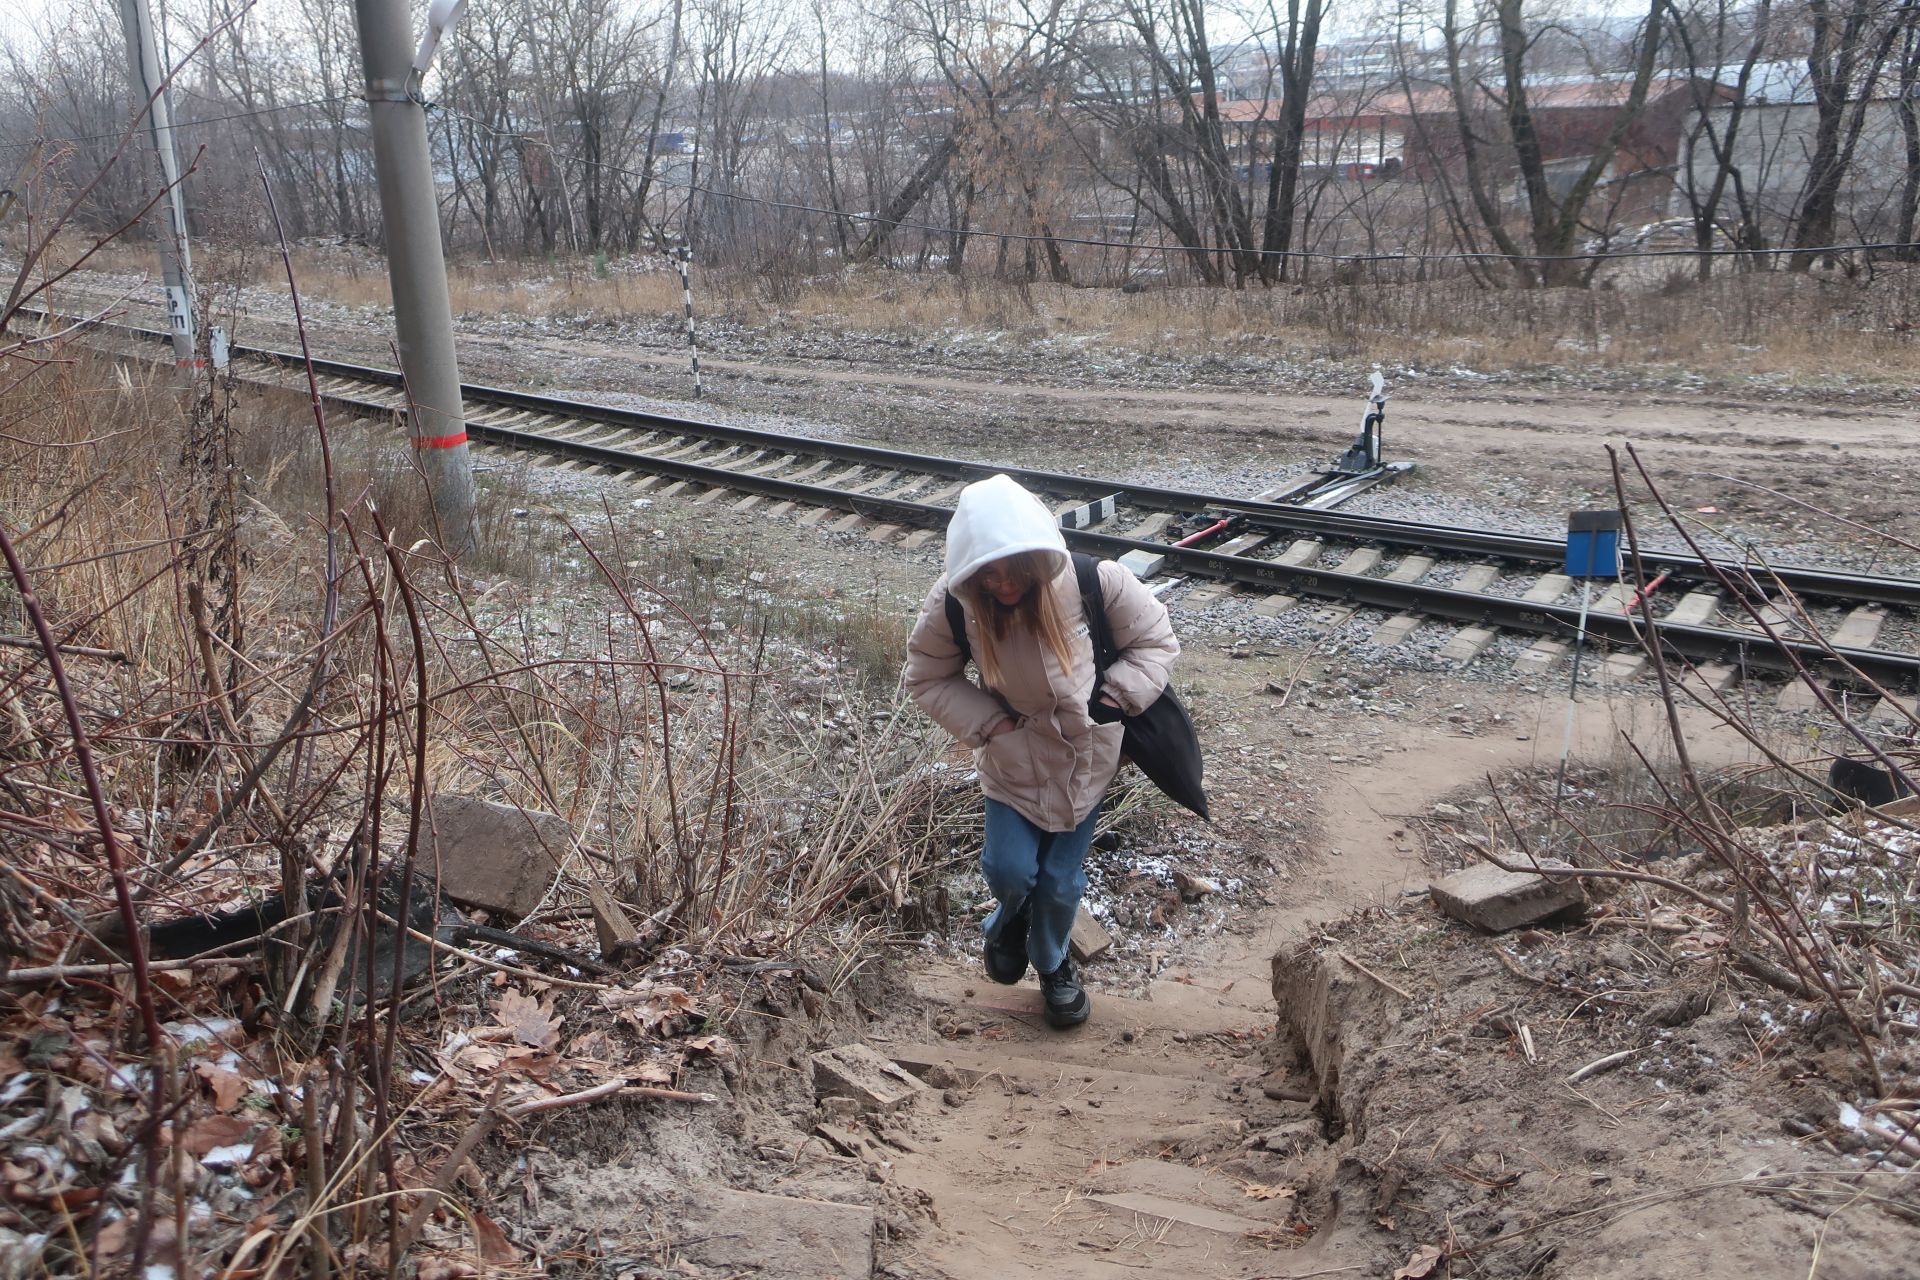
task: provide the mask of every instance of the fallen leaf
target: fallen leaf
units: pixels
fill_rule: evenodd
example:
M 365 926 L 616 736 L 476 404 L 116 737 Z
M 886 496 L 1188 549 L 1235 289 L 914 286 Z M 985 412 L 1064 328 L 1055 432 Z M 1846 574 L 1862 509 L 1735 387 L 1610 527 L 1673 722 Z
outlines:
M 682 1042 L 688 1050 L 721 1059 L 732 1058 L 734 1051 L 732 1044 L 726 1037 L 718 1035 L 702 1035 L 687 1038 Z
M 475 1210 L 472 1215 L 476 1238 L 483 1261 L 490 1265 L 510 1265 L 519 1262 L 519 1254 L 498 1224 L 483 1212 Z
M 503 1026 L 521 1043 L 537 1049 L 551 1048 L 559 1040 L 560 1019 L 552 1015 L 550 1007 L 543 1007 L 532 998 L 517 991 L 509 990 L 496 999 L 493 1006 L 495 1015 Z
M 234 1146 L 243 1142 L 254 1127 L 253 1122 L 238 1116 L 223 1114 L 204 1116 L 189 1126 L 182 1137 L 182 1146 L 191 1155 L 199 1159 L 217 1148 Z
M 1244 1193 L 1248 1198 L 1262 1201 L 1293 1197 L 1296 1193 L 1296 1188 L 1285 1185 L 1274 1185 L 1249 1182 L 1242 1185 Z
M 1437 1245 L 1426 1245 L 1416 1250 L 1405 1265 L 1393 1273 L 1391 1280 L 1424 1280 L 1431 1275 L 1444 1257 L 1443 1249 Z
M 478 1276 L 479 1272 L 471 1263 L 464 1260 L 445 1256 L 436 1256 L 422 1260 L 417 1271 L 417 1280 L 464 1280 Z
M 230 1111 L 238 1105 L 249 1089 L 248 1082 L 238 1074 L 220 1067 L 210 1062 L 201 1061 L 195 1063 L 193 1069 L 208 1085 L 213 1094 L 216 1107 L 223 1111 Z

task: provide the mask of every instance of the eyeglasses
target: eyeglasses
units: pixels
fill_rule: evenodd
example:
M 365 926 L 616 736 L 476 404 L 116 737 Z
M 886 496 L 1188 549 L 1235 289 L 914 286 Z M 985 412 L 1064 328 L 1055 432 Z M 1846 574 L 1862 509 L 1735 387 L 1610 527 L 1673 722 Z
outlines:
M 976 577 L 981 586 L 990 591 L 1027 587 L 1033 580 L 1032 575 L 1022 567 L 991 564 L 977 571 Z

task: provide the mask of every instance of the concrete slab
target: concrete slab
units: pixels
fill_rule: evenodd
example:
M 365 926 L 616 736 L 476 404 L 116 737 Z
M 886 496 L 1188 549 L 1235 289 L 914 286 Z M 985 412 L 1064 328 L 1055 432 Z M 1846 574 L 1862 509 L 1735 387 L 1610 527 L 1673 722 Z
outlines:
M 1454 585 L 1455 590 L 1471 592 L 1483 592 L 1498 579 L 1500 571 L 1498 566 L 1487 564 L 1476 564 L 1466 568 Z
M 1550 639 L 1540 639 L 1517 659 L 1513 669 L 1519 675 L 1538 675 L 1549 669 L 1568 653 L 1570 647 L 1566 642 Z
M 1605 660 L 1604 668 L 1606 679 L 1614 683 L 1625 683 L 1639 677 L 1645 670 L 1648 664 L 1648 659 L 1644 653 L 1639 651 L 1623 651 L 1609 654 Z
M 1577 877 L 1553 879 L 1535 872 L 1508 872 L 1484 862 L 1455 873 L 1430 886 L 1432 900 L 1445 914 L 1488 932 L 1497 933 L 1531 924 L 1584 905 L 1584 895 Z M 1565 867 L 1565 863 L 1542 862 L 1542 867 Z
M 747 494 L 732 505 L 731 510 L 735 512 L 747 512 L 757 506 L 765 500 L 763 495 L 755 494 Z
M 1839 648 L 1872 648 L 1885 621 L 1885 611 L 1875 606 L 1863 606 L 1852 611 L 1832 635 L 1832 643 Z
M 1915 716 L 1920 713 L 1920 703 L 1913 698 L 1904 696 L 1881 698 L 1868 717 L 1870 722 L 1880 726 L 1905 727 L 1916 723 Z
M 1383 558 L 1383 551 L 1378 548 L 1360 548 L 1350 553 L 1336 568 L 1336 572 L 1357 575 L 1370 574 Z
M 1206 581 L 1196 586 L 1187 595 L 1184 602 L 1188 608 L 1198 608 L 1208 606 L 1229 595 L 1233 589 L 1230 584 L 1213 581 Z
M 1268 617 L 1277 617 L 1291 609 L 1297 604 L 1297 598 L 1289 595 L 1277 594 L 1264 597 L 1252 607 L 1256 615 Z
M 866 522 L 866 517 L 858 512 L 844 515 L 827 526 L 830 532 L 850 532 L 863 526 Z
M 1686 593 L 1663 620 L 1679 625 L 1696 626 L 1706 625 L 1715 618 L 1721 606 L 1721 598 L 1717 593 L 1704 591 Z
M 682 1207 L 674 1251 L 699 1268 L 702 1275 L 778 1277 L 782 1280 L 868 1280 L 873 1274 L 876 1238 L 875 1215 L 871 1207 L 721 1188 L 704 1188 L 692 1192 Z
M 1144 540 L 1155 538 L 1170 524 L 1173 518 L 1172 513 L 1156 513 L 1125 532 L 1124 536 L 1131 539 Z
M 1708 663 L 1700 666 L 1682 677 L 1683 682 L 1690 682 L 1710 693 L 1723 693 L 1738 683 L 1739 671 L 1731 665 L 1719 663 Z
M 1559 599 L 1570 587 L 1572 580 L 1568 575 L 1556 573 L 1543 574 L 1522 596 L 1523 601 L 1530 603 L 1551 603 Z
M 1421 555 L 1412 555 L 1402 558 L 1395 568 L 1385 575 L 1388 581 L 1407 583 L 1416 582 L 1431 569 L 1435 562 L 1433 557 Z
M 1390 647 L 1401 643 L 1419 627 L 1424 620 L 1421 615 L 1413 613 L 1401 613 L 1390 618 L 1377 628 L 1370 639 L 1370 643 L 1383 647 Z
M 1277 559 L 1280 563 L 1292 566 L 1304 566 L 1318 559 L 1324 545 L 1318 540 L 1300 539 L 1291 544 Z
M 1159 573 L 1166 563 L 1168 558 L 1163 554 L 1153 553 L 1135 549 L 1121 556 L 1118 562 L 1134 573 L 1136 577 L 1144 581 Z
M 917 529 L 908 535 L 900 544 L 903 549 L 913 550 L 925 545 L 930 541 L 940 536 L 940 531 L 929 529 Z
M 686 490 L 689 486 L 689 482 L 684 480 L 674 480 L 659 491 L 659 496 L 666 497 L 673 497 Z
M 1437 656 L 1440 660 L 1461 665 L 1471 662 L 1493 642 L 1497 634 L 1496 629 L 1480 626 L 1468 626 L 1455 633 L 1440 650 Z
M 1822 710 L 1822 704 L 1814 689 L 1803 680 L 1796 678 L 1782 688 L 1774 701 L 1778 710 L 1791 713 L 1808 713 Z
M 520 918 L 536 909 L 558 875 L 558 864 L 572 849 L 574 832 L 564 817 L 454 794 L 436 794 L 431 798 L 440 892 L 457 902 Z M 431 847 L 424 861 L 429 870 L 436 865 Z

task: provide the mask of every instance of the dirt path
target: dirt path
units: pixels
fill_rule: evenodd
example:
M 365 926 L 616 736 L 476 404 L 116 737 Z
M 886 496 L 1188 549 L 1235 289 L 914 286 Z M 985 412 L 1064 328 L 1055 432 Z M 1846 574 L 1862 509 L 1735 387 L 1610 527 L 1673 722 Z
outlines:
M 1276 884 L 1276 905 L 1212 948 L 1204 962 L 1154 984 L 1146 1001 L 1098 995 L 1090 1024 L 1066 1035 L 1045 1028 L 1032 982 L 1013 989 L 992 987 L 972 965 L 930 967 L 917 984 L 935 1012 L 975 1028 L 962 1040 L 903 1038 L 881 1047 L 946 1091 L 915 1129 L 918 1150 L 898 1158 L 896 1177 L 930 1197 L 940 1225 L 903 1243 L 889 1261 L 893 1274 L 983 1280 L 1005 1277 L 1291 1277 L 1380 1264 L 1381 1245 L 1361 1214 L 1323 1226 L 1303 1241 L 1284 1227 L 1290 1205 L 1285 1195 L 1262 1200 L 1257 1166 L 1233 1156 L 1263 1133 L 1303 1123 L 1308 1085 L 1273 1072 L 1258 1050 L 1277 1016 L 1271 989 L 1271 957 L 1320 924 L 1423 888 L 1428 880 L 1417 830 L 1407 822 L 1451 791 L 1543 754 L 1532 736 L 1488 740 L 1441 726 L 1406 731 L 1400 750 L 1372 764 L 1327 773 L 1317 807 L 1324 855 Z M 1605 758 L 1625 734 L 1658 757 L 1665 725 L 1652 703 L 1593 701 L 1581 705 L 1575 751 L 1587 758 Z M 1690 722 L 1694 750 L 1706 764 L 1745 758 L 1744 745 Z M 1514 705 L 1530 721 L 1538 707 Z

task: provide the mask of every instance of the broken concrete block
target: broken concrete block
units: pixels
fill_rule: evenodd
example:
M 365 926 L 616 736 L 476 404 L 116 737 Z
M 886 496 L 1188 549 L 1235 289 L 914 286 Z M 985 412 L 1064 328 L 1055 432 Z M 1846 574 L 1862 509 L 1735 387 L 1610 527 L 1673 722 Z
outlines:
M 1111 937 L 1098 920 L 1082 905 L 1078 909 L 1069 939 L 1069 950 L 1075 961 L 1083 964 L 1098 957 L 1111 949 L 1113 943 Z
M 929 1091 L 927 1085 L 907 1070 L 863 1044 L 856 1043 L 815 1053 L 812 1058 L 816 1096 L 852 1098 L 866 1111 L 889 1112 L 910 1104 L 919 1095 Z
M 440 893 L 457 902 L 519 918 L 536 909 L 557 877 L 559 861 L 570 851 L 574 834 L 566 819 L 554 814 L 455 795 L 435 795 L 430 802 L 437 847 L 423 850 L 428 875 L 437 868 Z
M 708 1274 L 778 1277 L 782 1280 L 866 1280 L 873 1275 L 876 1230 L 874 1210 L 863 1206 L 721 1188 L 707 1188 L 691 1195 L 676 1229 L 676 1251 Z
M 1533 871 L 1504 871 L 1490 864 L 1479 864 L 1448 876 L 1430 886 L 1431 897 L 1445 914 L 1488 932 L 1497 933 L 1528 925 L 1584 905 L 1584 893 L 1576 877 L 1551 878 Z M 1549 870 L 1567 867 L 1565 862 L 1541 861 L 1540 866 Z

